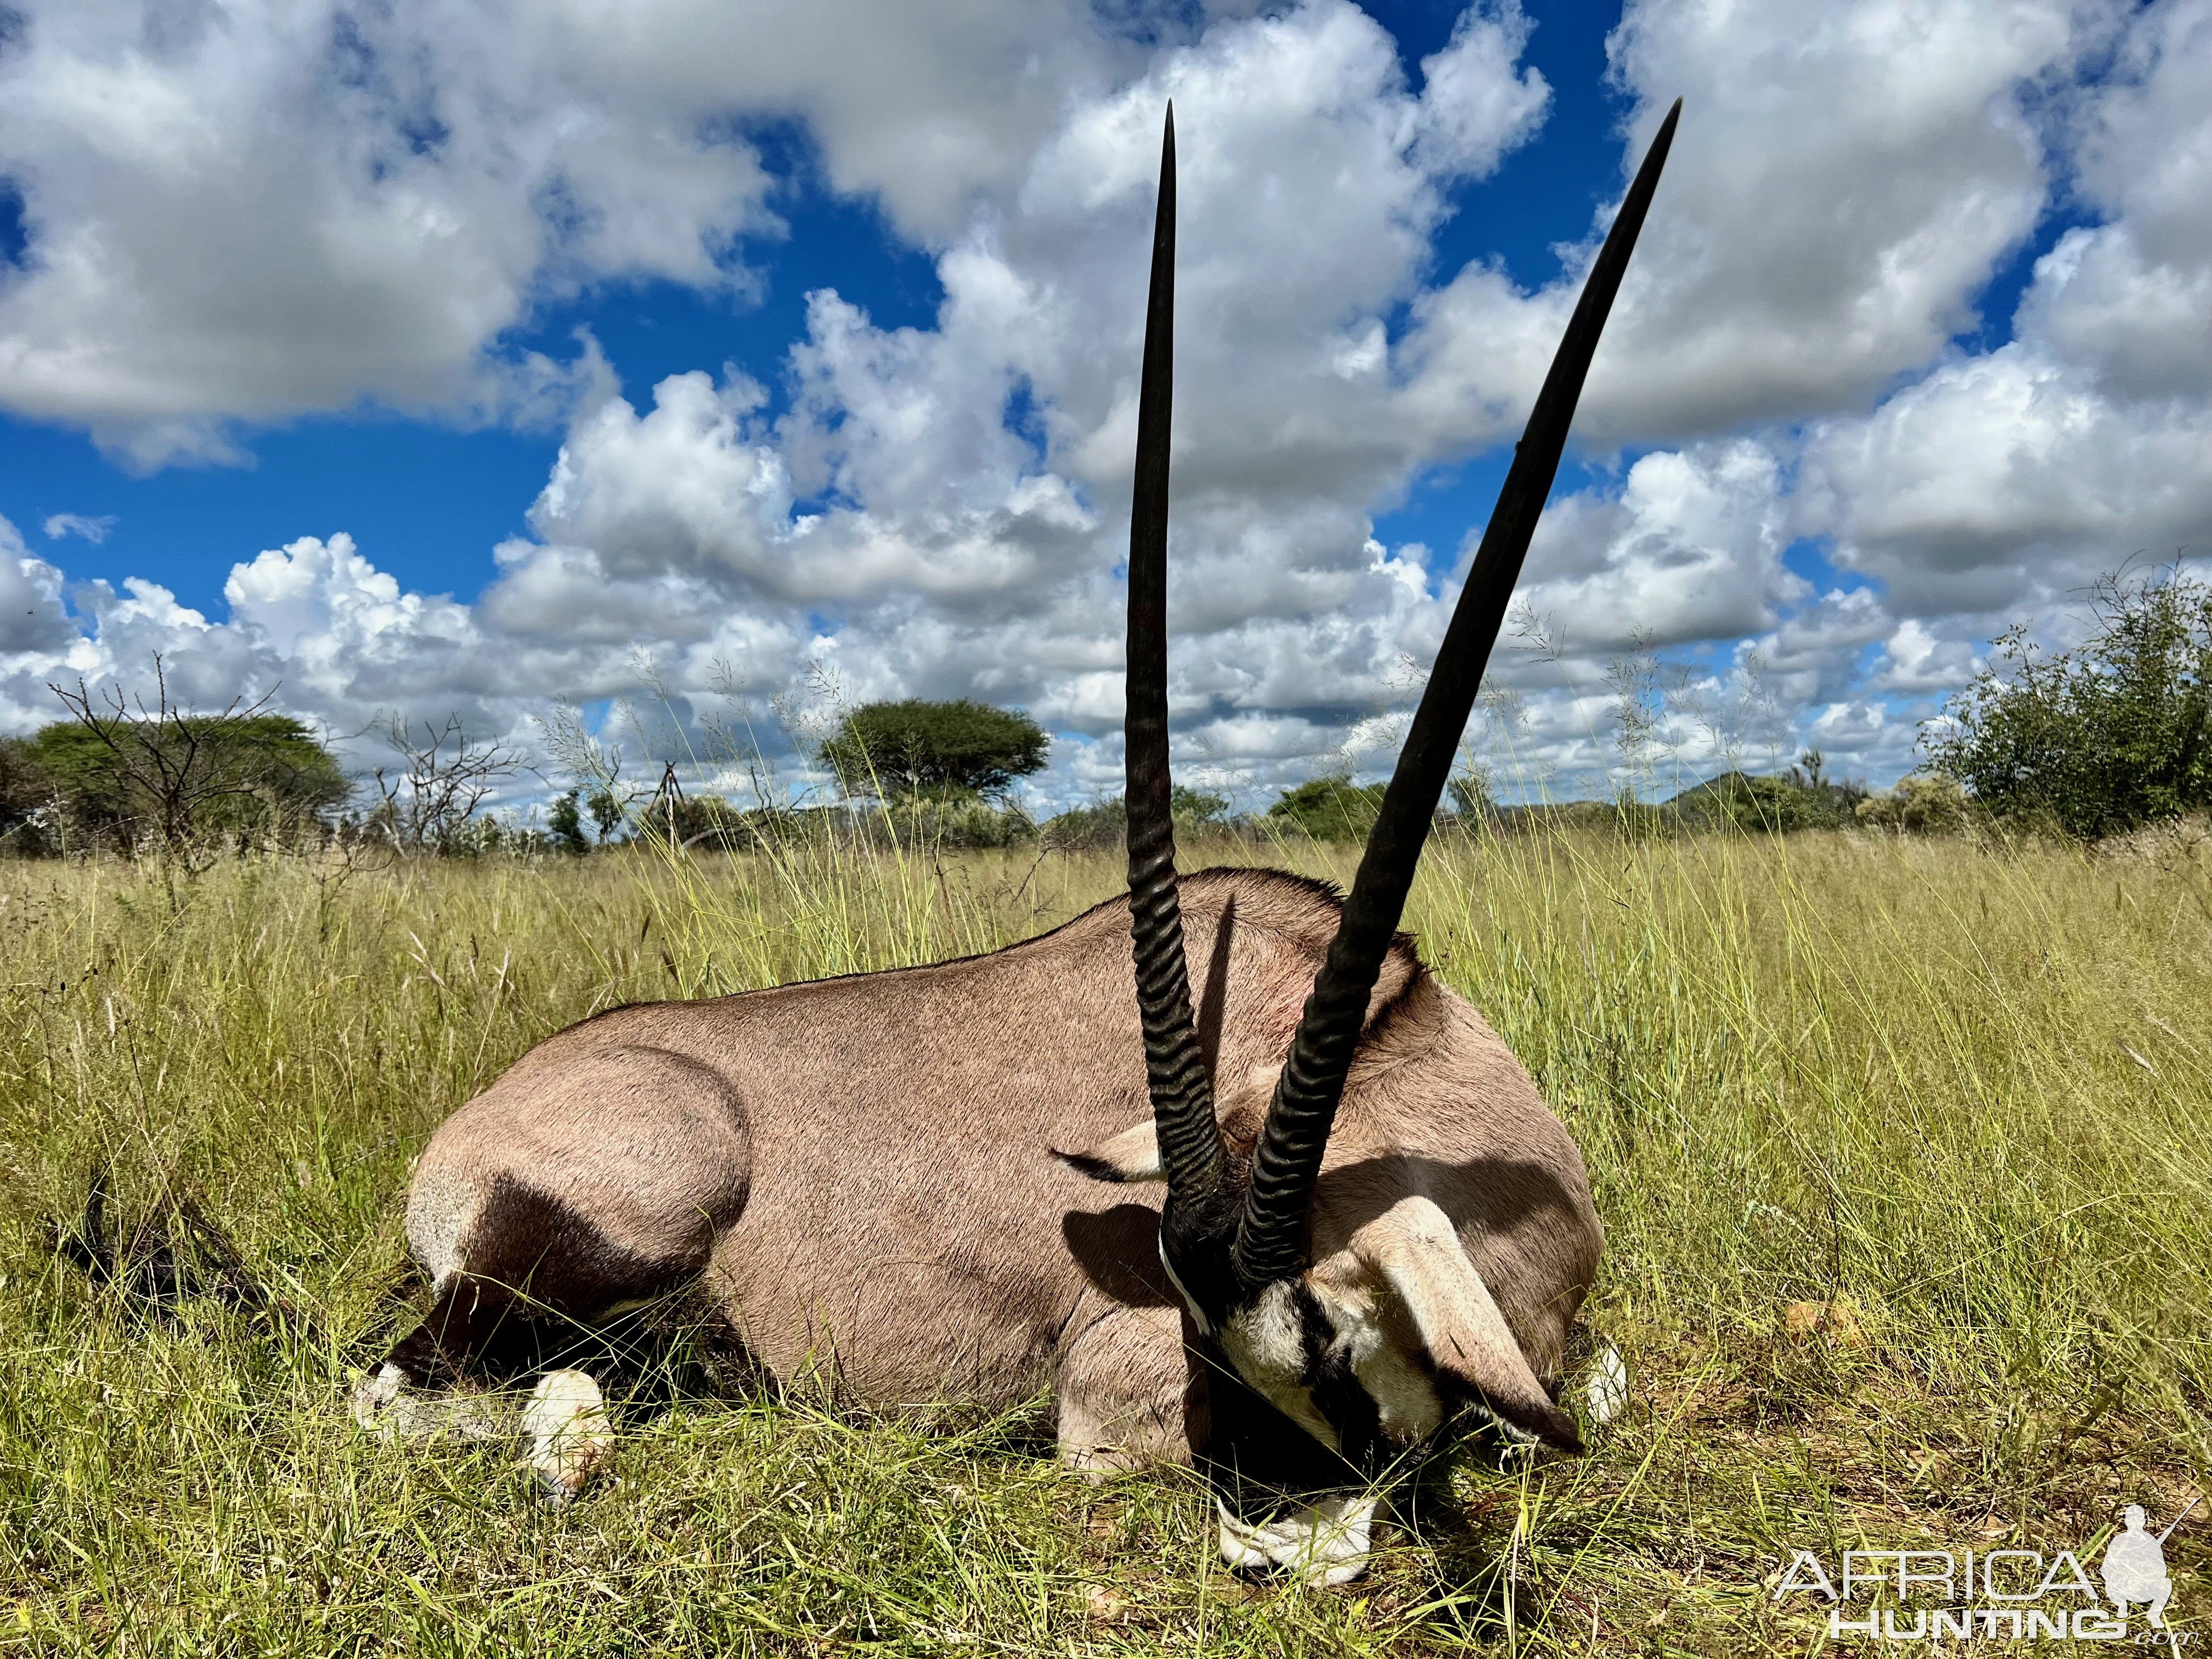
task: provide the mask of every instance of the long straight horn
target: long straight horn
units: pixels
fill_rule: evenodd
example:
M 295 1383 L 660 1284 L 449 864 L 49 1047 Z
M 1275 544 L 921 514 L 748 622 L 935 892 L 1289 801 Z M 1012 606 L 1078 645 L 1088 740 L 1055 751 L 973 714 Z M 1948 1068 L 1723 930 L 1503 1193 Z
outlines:
M 1681 107 L 1679 99 L 1661 125 L 1595 261 L 1528 422 L 1394 772 L 1334 939 L 1291 1044 L 1256 1152 L 1232 1258 L 1238 1279 L 1260 1285 L 1304 1270 L 1310 1196 L 1378 971 L 1394 937 L 1425 839 L 1528 548 L 1554 478 L 1582 386 L 1663 167 Z
M 1127 843 L 1136 989 L 1158 1146 L 1172 1203 L 1187 1203 L 1219 1193 L 1226 1175 L 1207 1071 L 1193 1019 L 1174 854 L 1168 730 L 1166 580 L 1173 344 L 1173 289 L 1176 228 L 1176 158 L 1171 104 L 1164 134 L 1139 396 L 1129 556 L 1125 739 Z

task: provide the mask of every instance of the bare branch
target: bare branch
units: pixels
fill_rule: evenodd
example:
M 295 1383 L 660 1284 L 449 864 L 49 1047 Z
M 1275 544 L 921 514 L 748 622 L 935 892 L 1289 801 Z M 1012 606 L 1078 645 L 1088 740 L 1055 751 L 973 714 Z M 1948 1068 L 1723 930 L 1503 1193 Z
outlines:
M 480 743 L 469 738 L 458 713 L 441 726 L 424 720 L 419 738 L 405 717 L 392 714 L 380 735 L 399 758 L 397 767 L 374 769 L 370 776 L 380 801 L 370 815 L 370 828 L 403 854 L 434 853 L 444 849 L 503 781 L 525 768 L 523 756 L 500 742 Z
M 274 761 L 255 747 L 223 740 L 240 725 L 266 712 L 276 688 L 249 702 L 242 695 L 213 714 L 190 714 L 169 694 L 163 660 L 157 653 L 153 659 L 155 697 L 149 707 L 142 692 L 129 694 L 112 684 L 95 696 L 81 678 L 73 689 L 48 684 L 71 718 L 107 751 L 119 787 L 112 805 L 118 823 L 127 826 L 131 842 L 154 844 L 166 857 L 187 859 L 207 851 L 209 809 L 221 801 L 263 794 L 270 781 Z

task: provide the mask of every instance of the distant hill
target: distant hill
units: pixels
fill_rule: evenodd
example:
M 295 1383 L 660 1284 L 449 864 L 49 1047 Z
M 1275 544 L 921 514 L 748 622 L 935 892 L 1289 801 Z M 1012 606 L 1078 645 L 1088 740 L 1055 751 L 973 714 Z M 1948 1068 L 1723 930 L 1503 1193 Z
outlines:
M 1730 769 L 1659 803 L 1585 800 L 1495 808 L 1499 827 L 1516 830 L 1557 827 L 1620 830 L 1633 834 L 1659 834 L 1731 827 L 1781 832 L 1844 827 L 1855 822 L 1856 808 L 1869 793 L 1859 784 L 1808 777 L 1802 769 L 1776 777 Z

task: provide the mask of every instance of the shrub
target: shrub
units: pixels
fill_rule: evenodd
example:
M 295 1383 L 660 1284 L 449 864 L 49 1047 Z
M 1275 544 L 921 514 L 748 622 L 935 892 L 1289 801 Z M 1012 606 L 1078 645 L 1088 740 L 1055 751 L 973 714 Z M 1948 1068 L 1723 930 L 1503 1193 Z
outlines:
M 1369 834 L 1378 816 L 1385 787 L 1380 784 L 1356 785 L 1346 773 L 1338 773 L 1315 779 L 1286 792 L 1267 810 L 1268 820 L 1285 822 L 1316 840 L 1362 840 Z
M 962 791 L 916 793 L 887 804 L 881 813 L 860 815 L 862 826 L 873 837 L 887 828 L 901 845 L 921 848 L 969 849 L 1003 848 L 1033 840 L 1038 832 L 1033 819 L 1018 807 L 996 807 L 975 793 Z
M 1100 849 L 1124 845 L 1127 831 L 1126 799 L 1118 795 L 1072 809 L 1048 819 L 1042 830 L 1048 846 L 1062 849 Z M 1176 785 L 1171 788 L 1171 813 L 1177 836 L 1188 840 L 1202 834 L 1233 835 L 1237 823 L 1229 817 L 1229 798 Z
M 684 850 L 716 849 L 738 853 L 830 847 L 902 847 L 919 850 L 998 848 L 1035 839 L 1038 827 L 1019 807 L 1000 807 L 970 792 L 939 789 L 910 793 L 869 808 L 844 805 L 740 808 L 721 797 L 710 794 L 678 798 L 672 813 L 678 846 Z M 665 799 L 637 816 L 631 843 L 665 846 L 672 813 Z
M 1843 827 L 1855 822 L 1856 808 L 1868 794 L 1863 786 L 1853 781 L 1836 781 L 1826 775 L 1823 755 L 1814 749 L 1780 775 L 1763 776 L 1732 770 L 1677 795 L 1662 809 L 1673 821 L 1690 830 L 1723 827 L 1778 833 Z
M 1099 850 L 1122 846 L 1127 835 L 1127 811 L 1124 798 L 1116 796 L 1068 810 L 1048 819 L 1043 827 L 1043 837 L 1048 847 L 1066 850 Z
M 2071 652 L 2045 653 L 2017 625 L 1998 639 L 1990 664 L 1948 705 L 1946 720 L 1923 737 L 1934 767 L 1957 778 L 1979 805 L 1999 817 L 2045 821 L 2070 836 L 2092 840 L 2212 805 L 2212 585 L 2172 569 L 2142 581 L 2107 576 L 2094 590 L 2091 635 Z
M 1863 826 L 1900 833 L 1959 833 L 1968 828 L 1973 807 L 1959 780 L 1947 774 L 1920 771 L 1900 779 L 1893 789 L 1861 801 L 1856 809 L 1855 820 Z
M 793 813 L 742 810 L 718 794 L 663 796 L 639 807 L 631 819 L 631 840 L 665 843 L 672 823 L 678 846 L 685 848 L 708 847 L 746 852 L 763 839 L 775 839 L 775 821 L 797 817 Z M 599 839 L 606 842 L 609 834 L 603 829 Z M 585 805 L 588 809 L 592 798 L 586 797 Z
M 931 790 L 953 790 L 974 796 L 1002 795 L 1016 779 L 1038 771 L 1045 763 L 1050 738 L 1027 714 L 970 701 L 938 702 L 911 700 L 868 704 L 847 714 L 819 752 L 848 795 L 896 798 Z
M 1492 819 L 1498 816 L 1499 809 L 1492 793 L 1490 777 L 1483 771 L 1466 769 L 1449 779 L 1447 787 L 1453 813 L 1462 819 L 1475 821 Z

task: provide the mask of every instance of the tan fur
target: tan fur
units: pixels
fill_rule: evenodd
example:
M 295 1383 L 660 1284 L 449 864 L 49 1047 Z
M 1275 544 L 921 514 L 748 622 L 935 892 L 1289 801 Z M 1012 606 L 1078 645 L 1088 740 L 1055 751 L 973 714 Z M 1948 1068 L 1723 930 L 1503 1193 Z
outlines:
M 1115 900 L 1042 937 L 994 954 L 928 968 L 806 983 L 720 1000 L 622 1008 L 549 1037 L 447 1121 L 424 1150 L 410 1196 L 408 1234 L 434 1276 L 559 1285 L 557 1253 L 610 1264 L 561 1311 L 590 1320 L 633 1278 L 674 1286 L 697 1274 L 763 1365 L 779 1379 L 826 1364 L 846 1396 L 878 1407 L 951 1398 L 999 1406 L 1056 1386 L 1065 1449 L 1092 1463 L 1188 1456 L 1195 1399 L 1177 1305 L 1156 1258 L 1158 1188 L 1101 1186 L 1054 1161 L 1047 1148 L 1103 1148 L 1148 1116 L 1125 900 Z M 1355 1239 L 1411 1194 L 1432 1200 L 1451 1224 L 1534 1376 L 1555 1376 L 1601 1241 L 1579 1152 L 1495 1033 L 1401 945 L 1384 965 L 1314 1202 L 1316 1279 L 1362 1273 Z M 1182 899 L 1201 1029 L 1218 1028 L 1222 1121 L 1233 1161 L 1249 1154 L 1272 1085 L 1340 912 L 1329 892 L 1277 872 L 1220 870 L 1185 879 Z M 520 1188 L 555 1199 L 577 1237 L 501 1237 L 491 1194 Z M 1225 986 L 1212 982 L 1217 930 L 1234 896 Z

